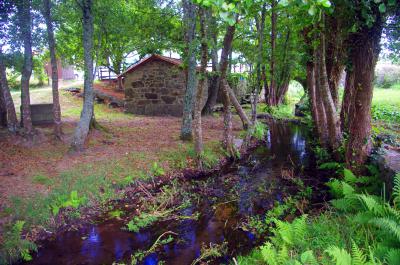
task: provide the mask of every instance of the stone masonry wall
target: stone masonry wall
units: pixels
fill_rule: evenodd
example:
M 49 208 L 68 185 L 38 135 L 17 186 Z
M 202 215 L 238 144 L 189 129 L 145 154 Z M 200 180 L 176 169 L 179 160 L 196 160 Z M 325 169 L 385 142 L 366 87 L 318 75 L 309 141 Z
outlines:
M 131 72 L 126 74 L 124 81 L 125 95 L 125 108 L 127 112 L 136 114 L 147 115 L 169 115 L 178 116 L 182 115 L 183 104 L 183 100 L 185 92 L 185 73 L 177 66 L 161 60 L 155 60 L 143 64 Z

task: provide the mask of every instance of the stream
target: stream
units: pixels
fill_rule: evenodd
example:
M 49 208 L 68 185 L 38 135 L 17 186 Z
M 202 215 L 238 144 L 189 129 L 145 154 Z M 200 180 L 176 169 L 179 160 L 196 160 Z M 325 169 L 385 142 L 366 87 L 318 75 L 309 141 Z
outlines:
M 197 194 L 197 199 L 187 206 L 178 210 L 179 214 L 186 216 L 191 216 L 197 212 L 199 218 L 186 218 L 161 220 L 136 232 L 130 232 L 125 229 L 127 221 L 133 218 L 133 206 L 127 206 L 125 201 L 120 207 L 129 218 L 111 218 L 106 216 L 100 216 L 93 224 L 87 225 L 75 231 L 67 231 L 60 234 L 54 239 L 43 242 L 38 252 L 28 264 L 58 264 L 102 264 L 123 263 L 130 264 L 131 255 L 139 250 L 149 250 L 160 235 L 167 231 L 172 231 L 174 240 L 157 247 L 151 253 L 147 253 L 139 263 L 148 265 L 159 264 L 172 264 L 181 265 L 190 264 L 202 254 L 202 247 L 225 242 L 226 250 L 222 256 L 211 260 L 212 264 L 229 264 L 236 255 L 248 253 L 251 249 L 263 242 L 251 229 L 245 229 L 243 223 L 251 216 L 262 216 L 277 203 L 282 203 L 284 198 L 296 193 L 298 188 L 287 179 L 295 176 L 301 178 L 313 177 L 313 159 L 307 144 L 307 129 L 298 124 L 270 121 L 265 141 L 256 147 L 245 157 L 218 172 L 202 178 L 187 180 L 176 185 L 183 186 L 186 193 L 190 195 Z

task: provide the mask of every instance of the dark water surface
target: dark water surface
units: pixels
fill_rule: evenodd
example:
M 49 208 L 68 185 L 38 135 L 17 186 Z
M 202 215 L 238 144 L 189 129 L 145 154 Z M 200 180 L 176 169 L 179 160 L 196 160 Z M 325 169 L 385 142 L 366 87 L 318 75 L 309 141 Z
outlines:
M 235 255 L 245 253 L 259 243 L 254 234 L 241 228 L 241 224 L 246 216 L 262 215 L 277 202 L 281 202 L 292 192 L 282 177 L 288 174 L 307 174 L 302 172 L 307 172 L 310 157 L 306 144 L 307 130 L 298 125 L 285 123 L 270 122 L 266 143 L 256 148 L 249 156 L 220 173 L 208 177 L 207 184 L 209 188 L 207 192 L 197 204 L 184 209 L 182 213 L 187 216 L 197 211 L 201 213 L 198 220 L 189 219 L 177 221 L 169 221 L 159 222 L 147 229 L 143 229 L 137 233 L 129 232 L 122 229 L 127 222 L 113 218 L 109 218 L 96 224 L 86 226 L 76 231 L 70 231 L 59 235 L 56 239 L 45 242 L 29 264 L 110 264 L 114 262 L 129 263 L 130 255 L 139 250 L 148 250 L 163 232 L 172 231 L 179 235 L 172 242 L 158 248 L 156 252 L 150 254 L 142 260 L 142 264 L 153 265 L 162 261 L 166 264 L 177 264 L 181 265 L 190 264 L 200 255 L 202 245 L 213 243 L 220 244 L 226 241 L 228 250 L 226 256 L 214 261 L 214 263 L 230 263 Z M 196 180 L 193 180 L 191 185 L 196 186 Z

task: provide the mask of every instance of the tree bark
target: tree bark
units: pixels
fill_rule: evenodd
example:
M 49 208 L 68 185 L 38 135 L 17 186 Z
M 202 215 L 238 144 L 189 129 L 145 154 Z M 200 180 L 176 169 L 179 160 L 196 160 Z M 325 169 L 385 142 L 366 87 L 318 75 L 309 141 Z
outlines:
M 336 108 L 329 89 L 328 79 L 326 70 L 325 49 L 325 35 L 321 30 L 320 37 L 320 42 L 319 47 L 317 51 L 317 60 L 319 71 L 319 77 L 320 82 L 319 87 L 321 97 L 324 105 L 328 130 L 329 140 L 329 145 L 332 150 L 336 150 L 340 144 L 340 131 L 337 116 Z
M 352 70 L 348 69 L 346 72 L 346 77 L 344 91 L 343 99 L 342 103 L 340 116 L 341 120 L 341 127 L 342 133 L 348 133 L 348 128 L 349 116 L 353 114 L 352 113 L 351 108 L 355 105 L 351 103 L 354 102 L 353 96 L 354 92 L 354 73 Z
M 229 95 L 231 103 L 232 103 L 235 109 L 241 120 L 242 121 L 243 129 L 247 130 L 250 125 L 252 125 L 252 123 L 246 114 L 238 101 L 234 92 L 229 85 L 226 81 L 225 88 Z
M 316 94 L 315 80 L 314 73 L 314 67 L 312 61 L 308 61 L 306 64 L 306 79 L 307 85 L 306 83 L 308 95 L 312 119 L 313 119 L 315 132 L 318 134 L 320 124 L 317 105 Z
M 82 150 L 89 131 L 93 115 L 94 104 L 93 81 L 93 59 L 92 55 L 93 47 L 93 17 L 92 10 L 93 4 L 92 0 L 82 0 L 81 4 L 83 15 L 83 37 L 84 59 L 84 101 L 80 119 L 76 128 L 75 131 L 72 142 L 71 147 L 73 150 L 78 151 Z
M 196 62 L 195 53 L 196 49 L 194 39 L 195 39 L 196 17 L 196 6 L 189 0 L 183 0 L 183 4 L 184 18 L 186 29 L 186 39 L 188 47 L 187 48 L 187 60 L 188 66 L 187 83 L 184 101 L 182 121 L 181 134 L 180 136 L 182 140 L 192 140 L 192 125 L 194 100 L 196 88 Z
M 203 168 L 202 163 L 203 145 L 202 130 L 202 124 L 201 115 L 203 99 L 203 93 L 206 81 L 206 73 L 208 58 L 208 50 L 206 30 L 206 22 L 205 11 L 202 7 L 199 9 L 200 23 L 201 51 L 201 65 L 199 74 L 200 76 L 196 93 L 195 109 L 194 114 L 194 121 L 193 125 L 195 144 L 195 149 L 198 167 L 201 169 Z
M 61 113 L 59 96 L 58 85 L 58 74 L 56 52 L 56 45 L 54 36 L 54 32 L 51 11 L 51 0 L 43 0 L 43 14 L 46 22 L 48 43 L 49 47 L 50 55 L 51 68 L 52 87 L 53 107 L 54 129 L 54 135 L 60 140 L 62 136 L 61 117 Z
M 275 101 L 276 96 L 275 79 L 275 56 L 276 42 L 277 20 L 277 14 L 276 10 L 277 2 L 276 0 L 272 0 L 271 5 L 271 28 L 270 43 L 271 47 L 270 66 L 270 79 L 271 77 L 269 88 L 269 93 L 265 95 L 266 97 L 267 104 L 271 106 L 275 106 L 277 104 Z
M 220 81 L 219 81 L 223 104 L 224 116 L 224 123 L 223 146 L 227 151 L 230 156 L 235 156 L 235 149 L 233 144 L 232 125 L 232 114 L 230 108 L 231 105 L 229 93 L 227 87 L 227 83 L 226 78 L 229 61 L 229 57 L 230 51 L 232 47 L 232 43 L 235 32 L 236 26 L 234 25 L 232 26 L 228 26 L 225 34 L 223 42 L 223 46 L 221 54 L 220 69 Z
M 349 115 L 349 137 L 346 148 L 346 160 L 347 166 L 351 168 L 354 172 L 359 173 L 371 151 L 371 141 L 370 137 L 371 131 L 371 104 L 373 93 L 373 82 L 375 66 L 380 52 L 380 43 L 382 31 L 382 19 L 378 10 L 376 10 L 376 20 L 370 29 L 366 25 L 358 31 L 353 37 L 351 45 L 352 54 L 351 58 L 354 74 L 354 89 L 352 115 Z
M 256 67 L 257 83 L 255 90 L 254 89 L 253 93 L 252 105 L 251 120 L 254 125 L 257 119 L 257 105 L 259 98 L 259 94 L 262 90 L 262 86 L 263 76 L 262 72 L 263 68 L 263 64 L 264 38 L 265 23 L 266 13 L 266 3 L 264 3 L 261 10 L 260 18 L 258 18 L 258 14 L 256 15 L 255 20 L 257 29 L 258 41 L 258 47 L 257 45 L 258 51 L 257 63 Z
M 31 6 L 31 0 L 18 0 L 17 3 L 17 7 L 18 19 L 20 31 L 20 35 L 23 42 L 24 50 L 24 59 L 21 77 L 21 117 L 22 125 L 24 132 L 27 136 L 31 136 L 33 133 L 33 129 L 31 117 L 30 104 L 30 100 L 29 83 L 32 72 L 33 65 L 32 56 L 32 49 L 31 26 L 31 14 L 30 10 Z
M 327 121 L 325 107 L 323 102 L 321 93 L 320 88 L 320 83 L 321 79 L 319 78 L 320 74 L 320 70 L 321 70 L 318 63 L 318 58 L 317 51 L 314 51 L 314 71 L 315 91 L 316 105 L 318 112 L 317 111 L 318 119 L 317 117 L 318 123 L 316 123 L 320 143 L 323 147 L 327 147 L 328 145 L 328 138 Z
M 212 45 L 211 51 L 212 71 L 212 76 L 211 81 L 209 85 L 208 96 L 206 103 L 202 111 L 202 115 L 208 115 L 212 114 L 213 107 L 216 105 L 220 87 L 219 82 L 218 51 L 217 40 L 218 34 L 218 30 L 216 21 L 215 17 L 210 14 L 211 17 L 210 22 L 211 34 L 210 38 Z
M 4 57 L 0 46 L 0 84 L 2 95 L 1 95 L 4 102 L 5 107 L 7 114 L 7 127 L 10 132 L 15 134 L 17 132 L 18 126 L 18 122 L 14 104 L 10 91 L 9 86 L 7 81 L 6 70 L 3 60 L 3 55 Z

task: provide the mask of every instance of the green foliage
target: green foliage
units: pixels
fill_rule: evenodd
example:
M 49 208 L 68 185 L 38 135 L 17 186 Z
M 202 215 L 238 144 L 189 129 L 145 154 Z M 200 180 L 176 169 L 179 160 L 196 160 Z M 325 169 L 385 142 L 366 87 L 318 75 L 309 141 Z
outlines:
M 258 140 L 264 140 L 267 131 L 267 127 L 264 123 L 258 122 L 256 122 L 256 123 L 252 129 L 251 132 L 252 136 Z
M 165 171 L 157 162 L 153 162 L 152 166 L 150 170 L 150 174 L 155 177 L 156 177 L 160 176 L 165 175 Z
M 138 216 L 135 216 L 132 220 L 127 223 L 127 227 L 128 231 L 133 232 L 139 232 L 140 229 L 145 228 L 149 226 L 158 220 L 158 218 L 157 216 L 145 213 L 142 214 Z
M 33 183 L 41 184 L 44 185 L 48 186 L 52 184 L 52 180 L 48 177 L 43 175 L 37 175 L 33 177 Z
M 16 221 L 9 231 L 4 234 L 3 242 L 4 242 L 0 250 L 0 264 L 16 261 L 19 259 L 23 259 L 25 261 L 30 261 L 32 258 L 30 254 L 31 251 L 37 251 L 36 245 L 32 242 L 28 240 L 20 238 L 21 236 L 25 222 L 23 221 Z
M 77 208 L 81 205 L 86 201 L 86 197 L 80 197 L 78 196 L 78 192 L 76 190 L 72 190 L 68 197 L 64 195 L 62 196 L 56 197 L 54 201 L 52 202 L 50 206 L 52 210 L 53 215 L 57 215 L 60 209 L 68 207 Z

